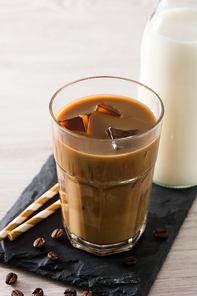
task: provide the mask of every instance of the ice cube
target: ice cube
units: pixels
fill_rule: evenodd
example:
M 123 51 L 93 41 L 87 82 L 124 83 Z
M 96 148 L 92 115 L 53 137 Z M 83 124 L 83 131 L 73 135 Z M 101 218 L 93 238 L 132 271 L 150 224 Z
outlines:
M 139 130 L 137 129 L 127 130 L 123 130 L 111 127 L 110 126 L 107 130 L 107 133 L 110 138 L 113 139 L 125 138 L 128 137 L 133 136 L 139 133 Z
M 91 115 L 91 113 L 87 113 L 83 115 L 82 116 L 82 117 L 85 129 L 86 129 L 86 133 L 87 132 L 89 123 L 89 119 Z
M 89 120 L 89 118 L 91 115 L 91 113 L 89 113 L 82 115 L 78 115 L 78 116 L 63 120 L 60 120 L 59 123 L 66 128 L 70 130 L 80 131 L 85 132 L 87 132 Z
M 138 133 L 139 133 L 139 131 L 138 129 L 128 130 L 123 130 L 115 128 L 109 127 L 106 132 L 108 136 L 112 139 L 119 139 L 124 138 L 135 135 Z M 129 147 L 129 142 L 127 141 L 112 141 L 112 145 L 114 149 L 118 150 L 121 149 L 125 149 Z
M 109 105 L 105 104 L 100 104 L 95 107 L 95 111 L 108 114 L 114 116 L 120 117 L 121 116 L 121 112 L 120 112 L 116 109 Z

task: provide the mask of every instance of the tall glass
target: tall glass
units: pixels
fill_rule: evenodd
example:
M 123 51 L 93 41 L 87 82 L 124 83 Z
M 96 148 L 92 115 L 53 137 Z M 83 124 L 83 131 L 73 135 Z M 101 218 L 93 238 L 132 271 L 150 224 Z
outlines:
M 149 198 L 151 189 L 154 166 L 156 160 L 164 110 L 162 102 L 157 94 L 149 88 L 135 81 L 117 77 L 91 77 L 69 83 L 57 91 L 53 96 L 50 102 L 50 113 L 52 120 L 52 128 L 54 148 L 54 153 L 57 169 L 62 209 L 63 224 L 72 245 L 76 247 L 101 256 L 124 251 L 132 248 L 145 229 Z M 77 100 L 86 97 L 103 95 L 107 94 L 135 99 L 144 103 L 153 113 L 157 122 L 148 130 L 138 135 L 114 140 L 108 139 L 103 140 L 90 138 L 77 134 L 63 127 L 57 120 L 57 116 L 64 107 Z M 114 149 L 117 145 L 120 149 Z

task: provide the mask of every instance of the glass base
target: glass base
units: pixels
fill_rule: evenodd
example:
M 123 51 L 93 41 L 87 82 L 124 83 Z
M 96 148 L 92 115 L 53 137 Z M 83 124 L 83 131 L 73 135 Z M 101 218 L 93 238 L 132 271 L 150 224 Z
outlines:
M 146 227 L 146 219 L 145 219 L 143 224 L 136 236 L 124 241 L 112 244 L 104 245 L 100 245 L 89 242 L 79 237 L 74 234 L 69 232 L 66 226 L 64 220 L 63 222 L 65 230 L 70 241 L 73 247 L 92 253 L 99 256 L 104 256 L 122 252 L 131 250 L 139 239 L 143 233 Z

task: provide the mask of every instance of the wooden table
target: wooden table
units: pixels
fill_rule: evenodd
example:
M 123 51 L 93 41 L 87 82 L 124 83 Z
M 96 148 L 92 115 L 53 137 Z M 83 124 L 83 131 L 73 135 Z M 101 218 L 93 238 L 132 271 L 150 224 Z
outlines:
M 5 215 L 24 189 L 28 185 L 52 152 L 52 142 L 48 103 L 53 93 L 63 85 L 73 80 L 88 76 L 101 75 L 112 75 L 126 77 L 139 80 L 140 44 L 143 30 L 148 19 L 157 5 L 157 0 L 63 0 L 0 0 L 0 141 L 0 203 L 0 219 Z M 151 296 L 158 295 L 162 296 L 173 295 L 197 295 L 197 201 L 195 201 L 163 266 L 149 294 Z M 4 279 L 7 273 L 11 271 L 18 273 L 18 281 L 14 288 L 23 291 L 25 295 L 30 295 L 36 287 L 42 287 L 47 295 L 62 295 L 66 287 L 64 283 L 49 280 L 0 263 L 0 295 L 10 295 L 13 287 L 4 284 Z

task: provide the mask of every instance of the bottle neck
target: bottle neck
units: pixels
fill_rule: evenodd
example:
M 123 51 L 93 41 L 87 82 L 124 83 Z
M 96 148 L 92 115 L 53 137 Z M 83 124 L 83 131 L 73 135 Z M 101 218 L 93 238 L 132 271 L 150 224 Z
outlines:
M 182 8 L 180 7 L 188 8 L 197 9 L 197 0 L 159 0 L 159 3 L 157 7 L 156 11 L 160 11 L 164 9 L 175 8 Z
M 167 9 L 180 8 L 185 8 L 196 9 L 197 11 L 197 0 L 159 0 L 159 3 L 156 9 L 153 13 L 149 21 L 157 14 Z
M 156 10 L 149 21 L 148 24 L 155 32 L 172 40 L 175 40 L 183 42 L 197 42 L 197 0 L 189 0 L 185 1 L 181 0 L 160 0 L 159 4 Z M 190 5 L 194 3 L 196 5 Z

